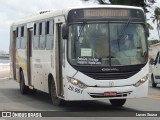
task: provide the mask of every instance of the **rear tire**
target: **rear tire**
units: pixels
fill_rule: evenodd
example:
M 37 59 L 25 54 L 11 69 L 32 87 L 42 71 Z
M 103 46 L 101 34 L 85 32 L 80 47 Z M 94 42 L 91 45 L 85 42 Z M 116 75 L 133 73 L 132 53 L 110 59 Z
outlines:
M 25 85 L 25 83 L 23 71 L 20 71 L 20 91 L 23 95 L 27 94 L 29 90 L 28 86 Z
M 152 87 L 154 87 L 154 89 L 157 85 L 154 80 L 154 77 L 152 73 L 151 77 Z
M 114 106 L 116 107 L 120 107 L 124 105 L 126 101 L 126 99 L 110 99 L 110 103 Z
M 53 79 L 52 79 L 50 83 L 50 94 L 53 105 L 58 106 L 63 106 L 65 103 L 65 101 L 57 97 L 55 83 Z

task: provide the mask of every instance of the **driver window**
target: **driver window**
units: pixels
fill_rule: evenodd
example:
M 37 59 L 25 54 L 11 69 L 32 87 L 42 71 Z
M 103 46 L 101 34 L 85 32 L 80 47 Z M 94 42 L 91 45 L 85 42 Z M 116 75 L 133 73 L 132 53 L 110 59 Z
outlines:
M 155 64 L 159 64 L 160 62 L 159 52 L 158 52 L 155 60 Z

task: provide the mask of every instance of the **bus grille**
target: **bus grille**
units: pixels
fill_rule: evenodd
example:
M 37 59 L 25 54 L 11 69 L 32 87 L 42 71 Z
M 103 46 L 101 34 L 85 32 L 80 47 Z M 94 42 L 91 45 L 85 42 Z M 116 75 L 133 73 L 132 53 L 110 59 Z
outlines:
M 83 73 L 90 77 L 97 80 L 107 80 L 122 79 L 126 79 L 136 74 L 138 71 L 131 71 L 133 72 L 128 72 L 114 73 Z
M 114 96 L 105 96 L 104 93 L 87 93 L 93 98 L 109 98 L 113 97 L 111 98 L 122 97 L 126 97 L 132 93 L 132 91 L 127 91 L 129 92 L 120 92 L 116 94 L 118 95 Z

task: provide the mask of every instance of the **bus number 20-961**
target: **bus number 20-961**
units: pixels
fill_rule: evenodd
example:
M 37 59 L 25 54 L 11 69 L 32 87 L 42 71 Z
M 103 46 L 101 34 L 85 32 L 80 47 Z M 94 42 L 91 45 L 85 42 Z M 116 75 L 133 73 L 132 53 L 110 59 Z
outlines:
M 82 94 L 83 90 L 79 89 L 80 88 L 76 88 L 73 86 L 69 85 L 68 89 L 71 91 Z

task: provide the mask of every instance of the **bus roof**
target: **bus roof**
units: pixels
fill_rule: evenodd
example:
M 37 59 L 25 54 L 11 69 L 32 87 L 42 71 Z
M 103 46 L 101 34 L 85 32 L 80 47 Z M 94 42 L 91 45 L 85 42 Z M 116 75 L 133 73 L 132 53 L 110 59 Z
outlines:
M 88 6 L 84 5 L 85 6 L 72 7 L 66 8 L 68 9 L 54 10 L 45 10 L 39 11 L 35 13 L 30 14 L 24 17 L 17 21 L 12 23 L 12 26 L 23 25 L 23 24 L 32 22 L 45 19 L 50 18 L 56 16 L 64 15 L 66 16 L 70 10 L 75 9 L 91 8 L 124 8 L 128 9 L 126 8 L 131 9 L 139 9 L 143 11 L 143 9 L 139 7 L 128 6 L 120 5 L 92 5 Z

